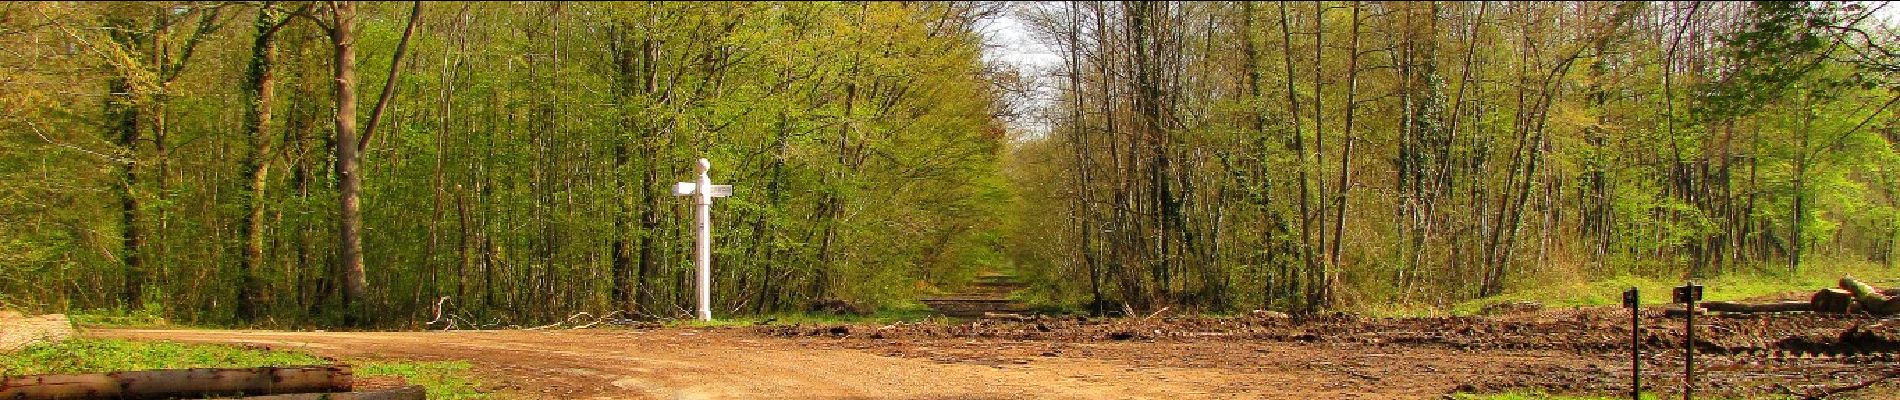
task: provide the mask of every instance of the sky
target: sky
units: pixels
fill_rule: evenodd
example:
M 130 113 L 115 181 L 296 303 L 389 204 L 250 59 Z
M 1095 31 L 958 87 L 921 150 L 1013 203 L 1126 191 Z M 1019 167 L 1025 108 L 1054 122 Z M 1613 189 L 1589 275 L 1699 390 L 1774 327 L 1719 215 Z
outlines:
M 1035 78 L 1033 92 L 1015 95 L 1018 112 L 1031 114 L 1046 109 L 1056 93 L 1055 88 L 1047 84 L 1047 79 L 1062 61 L 1061 56 L 1035 38 L 1018 14 L 1026 7 L 1032 7 L 1037 3 L 1009 2 L 1009 10 L 982 28 L 988 40 L 985 54 L 986 62 L 1014 67 L 1023 73 L 1026 78 Z M 1039 137 L 1049 129 L 1047 121 L 1034 115 L 1010 121 L 1009 126 L 1012 135 L 1020 140 Z
M 1009 10 L 986 27 L 991 39 L 993 57 L 1024 65 L 1054 66 L 1061 62 L 1061 57 L 1032 35 L 1017 14 L 1031 3 L 1010 3 Z

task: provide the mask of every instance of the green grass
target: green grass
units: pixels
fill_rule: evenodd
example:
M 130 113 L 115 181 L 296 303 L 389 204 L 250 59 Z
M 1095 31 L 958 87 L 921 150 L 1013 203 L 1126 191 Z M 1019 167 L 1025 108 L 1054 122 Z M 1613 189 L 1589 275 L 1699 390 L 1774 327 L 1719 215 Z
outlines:
M 1900 273 L 1888 267 L 1866 263 L 1845 263 L 1815 262 L 1799 273 L 1790 273 L 1779 267 L 1767 267 L 1736 272 L 1697 281 L 1705 287 L 1704 301 L 1732 301 L 1791 292 L 1810 293 L 1825 288 L 1835 287 L 1842 276 L 1850 275 L 1880 287 L 1892 287 L 1900 283 Z M 1502 295 L 1459 303 L 1450 311 L 1457 315 L 1471 315 L 1488 305 L 1516 301 L 1536 301 L 1553 308 L 1614 305 L 1621 304 L 1621 293 L 1631 287 L 1639 288 L 1643 304 L 1666 304 L 1671 302 L 1671 289 L 1684 283 L 1679 279 L 1638 276 L 1626 274 L 1603 279 L 1562 284 L 1546 284 L 1533 288 L 1510 291 Z
M 276 350 L 212 344 L 189 344 L 170 342 L 109 339 L 72 339 L 56 343 L 32 345 L 13 354 L 0 354 L 0 375 L 71 374 L 101 373 L 115 371 L 193 368 L 241 368 L 271 366 L 324 365 L 336 362 L 301 352 Z M 460 361 L 429 362 L 389 360 L 351 360 L 343 363 L 353 365 L 353 375 L 365 377 L 400 377 L 411 384 L 425 386 L 431 399 L 489 399 L 489 394 L 479 392 L 480 382 L 472 377 L 469 363 Z
M 429 398 L 439 400 L 482 399 L 489 398 L 489 394 L 480 392 L 480 382 L 474 379 L 470 373 L 471 365 L 464 361 L 417 362 L 413 361 L 361 361 L 352 363 L 355 368 L 353 374 L 372 377 L 389 376 L 401 377 L 410 384 L 425 386 Z

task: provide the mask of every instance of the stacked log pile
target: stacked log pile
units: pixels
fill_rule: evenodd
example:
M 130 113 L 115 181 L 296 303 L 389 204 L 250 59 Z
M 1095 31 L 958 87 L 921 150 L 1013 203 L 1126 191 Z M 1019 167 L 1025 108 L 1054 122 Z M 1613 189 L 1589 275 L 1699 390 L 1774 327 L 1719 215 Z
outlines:
M 400 400 L 424 400 L 426 395 L 420 386 L 409 386 L 391 390 L 354 392 L 350 368 L 346 366 L 311 366 L 307 367 L 275 367 L 220 369 L 209 368 L 118 372 L 98 374 L 54 375 L 33 375 L 0 377 L 0 399 L 22 400 L 159 399 L 253 396 L 243 399 L 289 400 L 311 399 Z
M 1852 277 L 1843 277 L 1839 283 L 1839 287 L 1823 289 L 1813 294 L 1808 301 L 1792 301 L 1772 303 L 1753 303 L 1715 301 L 1700 303 L 1707 311 L 1739 313 L 1800 312 L 1852 313 L 1865 313 L 1884 316 L 1900 314 L 1900 289 L 1880 290 Z

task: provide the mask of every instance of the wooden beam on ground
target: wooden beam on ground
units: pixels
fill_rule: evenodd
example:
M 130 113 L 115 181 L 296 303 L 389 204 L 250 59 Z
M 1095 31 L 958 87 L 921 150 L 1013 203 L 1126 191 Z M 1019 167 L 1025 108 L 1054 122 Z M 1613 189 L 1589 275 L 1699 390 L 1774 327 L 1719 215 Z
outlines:
M 1664 307 L 1664 317 L 1682 317 L 1688 314 L 1688 310 L 1680 305 L 1673 305 Z M 1701 306 L 1703 303 L 1698 303 L 1698 306 L 1694 309 L 1694 313 L 1698 315 L 1703 315 L 1708 313 L 1709 309 Z
M 422 387 L 413 385 L 390 390 L 340 393 L 312 393 L 246 397 L 239 400 L 426 400 L 426 390 Z
M 31 375 L 0 378 L 0 399 L 55 399 L 72 400 L 113 399 L 117 400 L 191 398 L 222 396 L 247 396 L 301 393 L 348 392 L 352 386 L 352 376 L 348 366 L 309 366 L 305 367 L 272 367 L 229 369 L 192 369 L 129 371 L 100 374 L 65 375 Z
M 1815 307 L 1810 302 L 1798 301 L 1792 301 L 1772 303 L 1749 303 L 1713 301 L 1700 303 L 1703 307 L 1710 311 L 1719 312 L 1742 313 L 1763 313 L 1786 312 L 1815 311 Z

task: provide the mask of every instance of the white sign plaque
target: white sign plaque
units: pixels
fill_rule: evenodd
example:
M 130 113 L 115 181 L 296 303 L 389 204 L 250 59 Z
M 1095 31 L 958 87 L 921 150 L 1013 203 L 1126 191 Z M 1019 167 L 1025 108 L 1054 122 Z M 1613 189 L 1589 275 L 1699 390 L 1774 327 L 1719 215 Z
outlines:
M 693 182 L 677 182 L 673 189 L 673 196 L 677 197 L 681 197 L 694 195 L 697 184 Z M 709 195 L 716 198 L 729 197 L 732 195 L 732 186 L 728 185 L 712 185 L 709 191 Z

